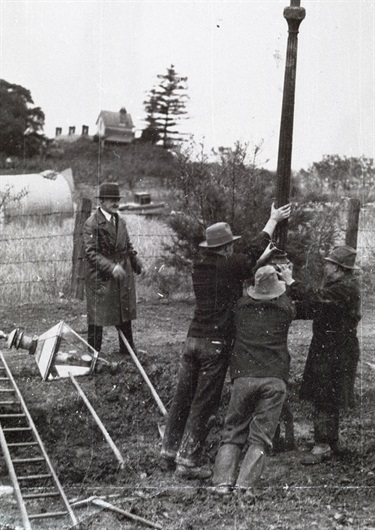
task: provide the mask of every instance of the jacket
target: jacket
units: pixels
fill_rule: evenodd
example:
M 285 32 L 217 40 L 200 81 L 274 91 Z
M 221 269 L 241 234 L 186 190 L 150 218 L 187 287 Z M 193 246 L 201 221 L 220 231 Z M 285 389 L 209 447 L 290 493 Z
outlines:
M 248 254 L 237 254 L 227 257 L 208 250 L 204 251 L 194 262 L 192 278 L 196 304 L 193 318 L 188 333 L 188 337 L 205 338 L 223 341 L 228 344 L 232 343 L 233 335 L 233 310 L 236 303 L 243 293 L 243 281 L 252 276 L 255 264 L 269 243 L 269 235 L 265 232 L 261 231 L 256 238 L 252 241 L 251 248 Z
M 85 279 L 87 304 L 88 323 L 99 326 L 118 325 L 127 320 L 132 320 L 136 318 L 136 297 L 133 270 L 139 273 L 136 253 L 130 241 L 125 221 L 123 217 L 116 215 L 117 221 L 117 228 L 107 221 L 102 213 L 98 208 L 87 220 L 84 226 L 83 235 L 86 269 Z M 116 264 L 121 264 L 126 273 L 126 277 L 120 280 L 113 278 L 112 272 Z
M 291 300 L 285 293 L 277 298 L 270 300 L 257 300 L 245 295 L 238 303 L 235 310 L 235 326 L 236 336 L 230 364 L 230 371 L 231 379 L 242 377 L 257 377 L 261 378 L 272 377 L 282 379 L 287 382 L 289 374 L 290 356 L 287 344 L 288 330 L 294 316 L 294 308 Z
M 346 409 L 354 405 L 354 385 L 357 365 L 360 354 L 359 344 L 357 336 L 357 325 L 361 318 L 360 309 L 360 293 L 357 279 L 351 273 L 329 282 L 323 288 L 317 289 L 307 288 L 298 282 L 293 283 L 289 290 L 293 299 L 298 300 L 297 307 L 297 318 L 313 319 L 313 334 L 304 371 L 300 392 L 300 397 L 313 402 L 316 406 L 322 409 Z

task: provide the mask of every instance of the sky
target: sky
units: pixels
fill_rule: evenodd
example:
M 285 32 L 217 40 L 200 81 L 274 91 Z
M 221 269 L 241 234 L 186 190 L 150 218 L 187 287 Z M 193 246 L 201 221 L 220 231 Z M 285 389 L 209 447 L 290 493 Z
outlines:
M 101 110 L 117 111 L 123 106 L 130 112 L 137 131 L 145 127 L 144 101 L 148 93 L 158 82 L 157 75 L 165 73 L 172 63 L 178 73 L 188 77 L 188 117 L 178 129 L 194 136 L 195 143 L 202 143 L 207 152 L 220 146 L 233 147 L 236 142 L 248 143 L 250 153 L 257 144 L 262 146 L 256 163 L 270 169 L 276 169 L 278 149 L 288 30 L 283 11 L 290 0 L 187 0 L 129 0 L 0 0 L 0 77 L 30 90 L 35 105 L 41 107 L 46 116 L 44 131 L 48 137 L 54 137 L 56 127 L 62 127 L 64 135 L 72 125 L 79 134 L 83 125 L 88 125 L 90 135 L 96 132 L 96 120 Z M 306 9 L 306 17 L 299 28 L 292 166 L 293 170 L 306 169 L 326 155 L 375 157 L 374 127 L 375 123 L 375 2 L 367 0 L 302 0 L 300 5 Z

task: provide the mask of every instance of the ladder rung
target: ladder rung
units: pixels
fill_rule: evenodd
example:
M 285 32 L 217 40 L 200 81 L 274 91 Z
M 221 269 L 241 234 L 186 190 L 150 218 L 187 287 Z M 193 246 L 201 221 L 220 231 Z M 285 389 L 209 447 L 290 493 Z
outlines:
M 11 380 L 7 377 L 0 377 L 0 381 L 9 381 Z
M 43 479 L 50 478 L 53 476 L 50 474 L 44 474 L 42 475 L 36 475 L 22 476 L 18 476 L 17 479 L 20 480 L 30 480 Z
M 21 432 L 30 431 L 32 430 L 31 427 L 6 427 L 8 428 L 3 428 L 3 431 L 6 432 Z
M 17 464 L 22 463 L 30 463 L 43 462 L 46 460 L 42 457 L 34 457 L 30 458 L 14 458 L 13 457 L 12 462 Z
M 51 492 L 49 493 L 41 493 L 27 494 L 23 494 L 23 499 L 35 499 L 39 498 L 56 497 L 60 496 L 60 493 L 58 492 Z
M 60 517 L 66 516 L 68 513 L 67 511 L 63 511 L 59 512 L 48 512 L 37 514 L 28 515 L 28 516 L 30 520 L 35 519 L 49 518 Z
M 8 447 L 22 447 L 35 446 L 39 444 L 36 442 L 16 442 L 12 443 L 7 443 Z
M 26 417 L 26 415 L 22 413 L 15 413 L 13 414 L 0 414 L 0 418 L 17 418 Z
M 15 390 L 14 389 L 10 389 L 0 388 L 0 392 L 5 392 L 3 393 L 9 392 L 13 392 L 14 394 Z
M 19 404 L 19 402 L 17 401 L 0 401 L 0 406 L 3 405 L 10 405 Z

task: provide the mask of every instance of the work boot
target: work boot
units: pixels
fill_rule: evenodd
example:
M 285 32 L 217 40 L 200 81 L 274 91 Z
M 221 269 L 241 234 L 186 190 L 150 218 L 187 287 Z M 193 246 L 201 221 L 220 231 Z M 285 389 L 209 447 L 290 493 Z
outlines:
M 176 461 L 175 463 L 176 454 L 175 452 L 166 450 L 167 449 L 162 449 L 160 453 L 161 461 L 161 467 L 166 470 L 174 470 L 176 467 Z
M 257 483 L 261 476 L 263 472 L 265 465 L 265 451 L 263 447 L 256 445 L 250 445 L 247 451 L 243 461 L 241 465 L 239 475 L 236 484 L 236 488 L 239 488 L 241 490 L 247 490 L 252 487 Z
M 212 473 L 207 467 L 201 466 L 189 466 L 181 464 L 178 464 L 176 468 L 175 475 L 180 478 L 191 479 L 199 479 L 203 480 L 211 477 Z
M 213 481 L 212 479 L 213 486 L 221 487 L 222 486 L 233 487 L 236 482 L 238 471 L 238 466 L 241 450 L 237 445 L 231 444 L 225 444 L 220 447 L 215 460 L 213 476 Z
M 330 459 L 332 455 L 332 451 L 329 444 L 316 444 L 313 448 L 311 452 L 306 456 L 301 459 L 301 463 L 304 465 L 314 465 L 319 464 L 326 460 Z

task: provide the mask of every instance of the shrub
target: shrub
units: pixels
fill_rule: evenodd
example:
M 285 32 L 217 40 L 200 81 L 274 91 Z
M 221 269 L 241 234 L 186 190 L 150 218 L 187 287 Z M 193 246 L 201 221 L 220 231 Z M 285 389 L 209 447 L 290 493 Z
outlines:
M 233 149 L 222 149 L 214 162 L 209 162 L 202 148 L 198 155 L 194 155 L 194 145 L 178 155 L 178 172 L 171 182 L 180 211 L 169 218 L 168 224 L 174 231 L 173 243 L 165 248 L 169 251 L 169 263 L 179 268 L 190 267 L 199 243 L 204 239 L 204 231 L 207 226 L 219 221 L 229 222 L 234 234 L 242 234 L 242 238 L 235 246 L 236 251 L 246 251 L 255 235 L 261 230 L 268 218 L 271 204 L 274 200 L 276 180 L 275 173 L 257 167 L 256 162 L 260 147 L 255 147 L 249 162 L 248 145 L 236 143 Z M 298 180 L 294 179 L 292 190 L 292 216 L 289 222 L 289 235 L 288 254 L 295 264 L 296 273 L 318 282 L 321 268 L 321 253 L 326 252 L 332 247 L 337 236 L 338 203 L 332 199 L 328 205 L 325 201 L 328 197 L 321 192 L 300 187 Z

